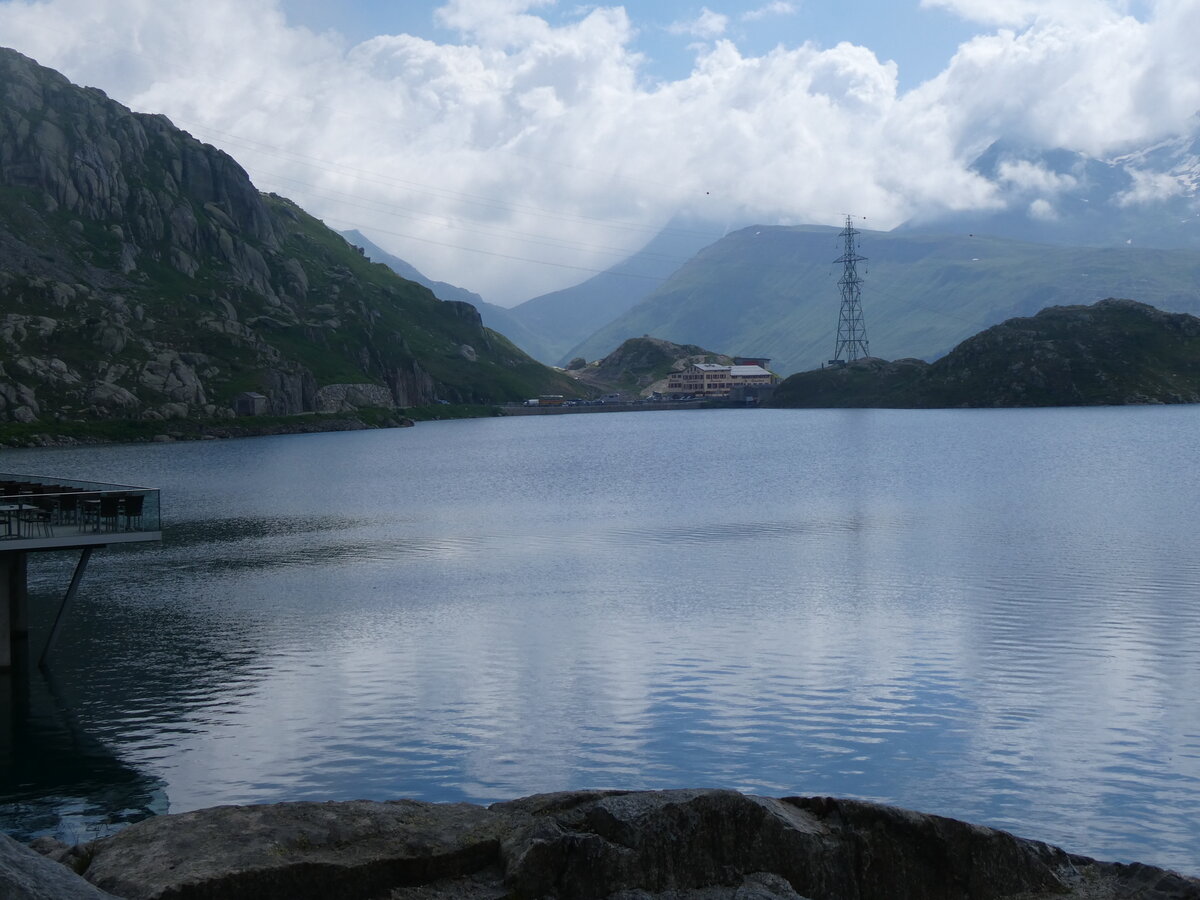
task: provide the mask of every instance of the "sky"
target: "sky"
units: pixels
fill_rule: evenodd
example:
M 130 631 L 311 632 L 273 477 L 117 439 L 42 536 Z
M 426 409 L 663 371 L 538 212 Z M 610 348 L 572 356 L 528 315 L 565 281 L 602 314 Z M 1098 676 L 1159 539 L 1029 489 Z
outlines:
M 260 188 L 289 196 L 336 229 L 356 228 L 433 278 L 461 285 L 505 306 L 572 284 L 619 262 L 665 226 L 720 231 L 747 224 L 837 224 L 846 212 L 866 217 L 867 227 L 889 228 L 915 216 L 1002 205 L 1005 185 L 984 180 L 969 165 L 994 140 L 1105 156 L 1195 129 L 1200 105 L 1200 0 L 727 0 L 579 4 L 566 0 L 205 0 L 0 0 L 0 41 L 139 111 L 167 114 L 178 126 L 235 156 Z M 1053 188 L 1053 178 L 1025 167 L 1021 179 Z

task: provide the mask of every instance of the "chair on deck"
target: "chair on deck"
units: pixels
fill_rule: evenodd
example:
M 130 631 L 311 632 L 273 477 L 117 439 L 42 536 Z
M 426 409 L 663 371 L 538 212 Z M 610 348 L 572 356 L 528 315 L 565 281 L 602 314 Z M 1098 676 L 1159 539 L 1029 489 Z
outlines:
M 39 502 L 35 505 L 30 503 L 20 513 L 20 520 L 27 525 L 30 536 L 37 534 L 44 537 L 53 537 L 51 505 L 44 502 Z
M 122 497 L 118 495 L 101 495 L 99 499 L 98 516 L 98 530 L 116 531 L 118 527 L 118 522 Z
M 125 531 L 133 530 L 133 524 L 136 519 L 138 531 L 142 529 L 142 519 L 145 496 L 141 494 L 134 494 L 124 498 L 122 505 L 123 514 L 125 518 Z
M 79 522 L 80 512 L 80 497 L 78 493 L 65 493 L 57 498 L 57 508 L 56 523 L 61 524 L 73 524 Z
M 77 495 L 79 508 L 78 521 L 80 531 L 94 531 L 99 529 L 99 513 L 100 497 L 97 493 L 82 492 Z

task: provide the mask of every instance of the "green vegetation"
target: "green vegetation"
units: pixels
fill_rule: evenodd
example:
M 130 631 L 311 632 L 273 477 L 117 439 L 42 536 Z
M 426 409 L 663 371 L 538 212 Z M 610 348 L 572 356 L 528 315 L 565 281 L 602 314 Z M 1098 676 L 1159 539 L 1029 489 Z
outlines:
M 778 387 L 771 405 L 782 407 L 892 407 L 897 408 L 1054 406 L 1200 402 L 1200 319 L 1186 314 L 1169 314 L 1134 301 L 1109 299 L 1090 306 L 1052 307 L 1033 316 L 1012 319 L 970 338 L 933 364 L 910 358 L 889 363 L 877 358 L 792 375 Z
M 1193 252 L 1119 248 L 1069 248 L 967 235 L 932 236 L 902 232 L 863 232 L 861 251 L 867 258 L 862 302 L 872 354 L 887 358 L 909 356 L 933 360 L 975 332 L 1014 316 L 1026 316 L 1048 306 L 1086 304 L 1108 297 L 1130 296 L 1171 311 L 1200 313 L 1200 258 Z M 835 228 L 754 226 L 731 234 L 700 252 L 644 301 L 570 351 L 570 356 L 602 357 L 629 337 L 646 334 L 723 349 L 727 353 L 771 357 L 773 369 L 783 374 L 816 368 L 833 355 L 840 295 L 837 282 L 842 270 L 831 262 L 841 253 Z
M 706 350 L 696 345 L 679 345 L 661 339 L 646 336 L 627 340 L 605 358 L 592 365 L 574 365 L 568 370 L 570 374 L 599 393 L 617 392 L 630 393 L 647 393 L 654 389 L 665 390 L 665 381 L 671 372 L 681 370 L 691 363 L 713 363 L 728 365 L 732 363 L 732 358 Z
M 438 406 L 437 416 L 449 415 L 443 403 L 483 407 L 545 393 L 579 396 L 587 392 L 566 376 L 534 361 L 504 337 L 483 327 L 477 309 L 463 302 L 440 302 L 428 289 L 366 259 L 340 236 L 285 198 L 259 193 L 231 158 L 179 131 L 161 117 L 135 114 L 95 92 L 83 90 L 19 54 L 0 49 L 0 81 L 37 84 L 38 90 L 0 93 L 0 261 L 0 423 L 30 434 L 53 433 L 99 439 L 138 439 L 185 418 L 205 427 L 224 420 L 240 393 L 261 392 L 275 413 L 299 414 L 323 407 L 321 391 L 399 406 Z M 32 122 L 52 119 L 56 140 L 31 141 Z M 103 156 L 103 165 L 81 164 L 90 154 Z

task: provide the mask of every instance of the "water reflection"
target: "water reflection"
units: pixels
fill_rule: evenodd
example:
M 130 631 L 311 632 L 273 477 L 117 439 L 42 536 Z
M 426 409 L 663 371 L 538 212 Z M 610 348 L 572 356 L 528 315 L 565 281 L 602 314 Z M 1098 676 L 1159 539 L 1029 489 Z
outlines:
M 27 675 L 0 675 L 0 793 L 0 829 L 22 841 L 47 833 L 71 842 L 90 840 L 110 834 L 126 825 L 168 810 L 166 783 L 126 763 L 111 747 L 87 732 L 64 700 L 51 674 L 43 672 Z M 20 660 L 26 672 L 28 660 Z
M 161 485 L 167 517 L 164 544 L 131 554 L 99 553 L 54 664 L 81 725 L 125 765 L 163 780 L 175 811 L 224 802 L 407 796 L 484 801 L 562 788 L 720 785 L 767 793 L 824 793 L 864 797 L 982 821 L 1107 858 L 1136 858 L 1200 873 L 1200 607 L 1200 567 L 1192 542 L 1200 523 L 1196 409 L 1144 410 L 639 414 L 430 424 L 400 431 L 135 448 L 97 450 L 24 455 L 29 468 Z M 34 572 L 35 594 L 53 596 L 70 571 L 50 557 Z

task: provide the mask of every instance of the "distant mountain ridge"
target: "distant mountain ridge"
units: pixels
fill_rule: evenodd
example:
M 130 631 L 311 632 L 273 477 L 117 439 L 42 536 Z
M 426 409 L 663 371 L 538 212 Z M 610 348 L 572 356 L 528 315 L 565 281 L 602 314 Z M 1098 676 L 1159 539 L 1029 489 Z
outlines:
M 0 396 L 0 422 L 111 418 L 162 419 L 232 415 L 232 398 L 244 391 L 264 393 L 270 412 L 338 411 L 354 404 L 413 406 L 446 401 L 495 402 L 549 390 L 573 390 L 573 382 L 531 360 L 505 338 L 485 328 L 471 304 L 439 301 L 426 289 L 365 260 L 342 238 L 285 198 L 259 193 L 233 158 L 177 129 L 163 116 L 137 114 L 11 50 L 0 49 Z
M 534 350 L 541 345 L 541 338 L 532 332 L 507 309 L 487 302 L 478 294 L 461 287 L 429 278 L 405 260 L 384 250 L 368 238 L 358 229 L 340 232 L 351 244 L 362 249 L 367 259 L 387 266 L 402 277 L 427 287 L 441 300 L 469 303 L 477 309 L 485 326 L 504 335 L 523 351 L 537 358 Z
M 655 290 L 697 252 L 720 238 L 722 234 L 711 225 L 691 220 L 674 220 L 659 232 L 640 250 L 603 272 L 595 275 L 574 286 L 533 298 L 508 310 L 510 316 L 531 332 L 539 336 L 539 343 L 528 351 L 547 364 L 564 365 L 577 354 L 574 350 L 589 336 L 630 309 Z
M 446 282 L 436 281 L 427 277 L 408 262 L 384 250 L 356 229 L 338 232 L 353 245 L 363 250 L 366 257 L 372 261 L 386 265 L 403 278 L 428 287 L 440 300 L 470 303 L 478 308 L 486 303 L 479 294 Z
M 1200 402 L 1200 318 L 1186 314 L 1170 314 L 1131 300 L 1106 299 L 1089 306 L 1050 307 L 1031 317 L 1013 318 L 970 337 L 932 365 L 912 358 L 888 362 L 876 357 L 793 375 L 778 387 L 771 405 L 779 407 L 868 407 L 901 408 L 1070 406 Z
M 862 231 L 860 251 L 866 258 L 862 303 L 871 353 L 883 357 L 937 358 L 970 335 L 1013 316 L 1028 315 L 1047 306 L 1087 304 L 1109 296 L 1131 296 L 1167 310 L 1200 313 L 1200 255 L 1187 250 L 1150 250 L 1137 247 L 1101 248 L 1064 247 L 967 234 L 941 235 L 910 231 L 878 232 Z M 754 226 L 738 231 L 705 248 L 646 299 L 573 349 L 568 356 L 600 359 L 630 336 L 645 335 L 721 349 L 732 354 L 770 357 L 777 372 L 784 375 L 813 368 L 833 356 L 840 299 L 837 258 L 841 252 L 836 228 Z

